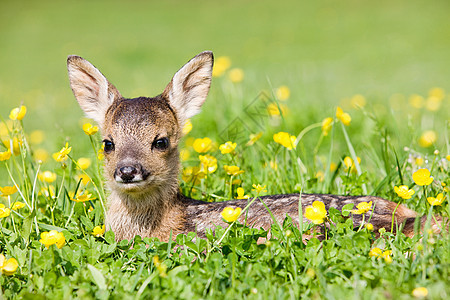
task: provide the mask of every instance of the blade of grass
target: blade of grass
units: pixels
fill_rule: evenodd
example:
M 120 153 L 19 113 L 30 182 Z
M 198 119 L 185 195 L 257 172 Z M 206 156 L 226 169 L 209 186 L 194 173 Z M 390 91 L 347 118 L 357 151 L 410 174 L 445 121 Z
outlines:
M 348 148 L 354 164 L 357 171 L 358 176 L 361 176 L 362 173 L 361 168 L 358 161 L 356 153 L 352 144 L 345 128 L 345 125 L 341 123 L 341 127 L 347 144 Z M 367 194 L 367 188 L 365 183 L 362 184 L 362 189 L 364 194 Z

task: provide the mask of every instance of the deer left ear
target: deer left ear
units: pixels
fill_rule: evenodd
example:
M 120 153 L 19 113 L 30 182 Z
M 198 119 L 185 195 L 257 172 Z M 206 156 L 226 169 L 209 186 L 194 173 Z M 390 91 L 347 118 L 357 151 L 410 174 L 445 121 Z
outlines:
M 202 106 L 206 99 L 211 85 L 213 61 L 213 53 L 209 51 L 206 51 L 199 54 L 193 58 L 180 69 L 174 76 L 163 92 L 163 97 L 167 99 L 172 107 L 176 110 L 180 122 L 180 126 L 183 126 L 186 120 L 192 117 L 200 112 Z
M 94 119 L 102 128 L 105 116 L 107 110 L 114 100 L 122 97 L 116 88 L 110 83 L 108 81 L 104 75 L 88 61 L 78 56 L 72 55 L 67 58 L 67 65 L 70 84 L 73 92 L 80 106 L 88 117 Z

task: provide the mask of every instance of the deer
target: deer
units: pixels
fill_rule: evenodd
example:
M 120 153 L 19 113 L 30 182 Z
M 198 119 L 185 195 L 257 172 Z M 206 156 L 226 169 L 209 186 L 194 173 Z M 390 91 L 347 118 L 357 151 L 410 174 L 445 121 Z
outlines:
M 232 200 L 220 202 L 207 202 L 189 198 L 180 192 L 178 179 L 180 168 L 178 145 L 182 136 L 182 129 L 186 121 L 199 113 L 207 97 L 212 80 L 213 52 L 205 51 L 195 56 L 177 71 L 162 93 L 154 97 L 125 98 L 119 92 L 94 65 L 79 56 L 73 55 L 68 56 L 67 65 L 70 85 L 77 102 L 88 118 L 98 123 L 103 140 L 105 160 L 104 165 L 104 175 L 108 192 L 108 206 L 105 218 L 106 227 L 114 232 L 116 240 L 131 240 L 138 235 L 142 237 L 155 237 L 166 242 L 175 235 L 196 232 L 198 237 L 206 237 L 206 231 L 217 226 L 227 227 L 229 224 L 222 219 L 221 213 L 226 206 L 245 208 L 249 200 Z M 331 207 L 342 210 L 343 206 L 350 203 L 356 204 L 372 201 L 374 207 L 371 212 L 367 212 L 375 231 L 384 228 L 389 231 L 394 223 L 393 231 L 400 228 L 406 236 L 411 237 L 416 233 L 415 224 L 417 218 L 422 231 L 427 220 L 425 215 L 421 219 L 416 212 L 403 205 L 378 197 L 369 195 L 357 196 L 322 194 L 298 194 L 263 195 L 249 207 L 247 212 L 239 217 L 240 222 L 246 221 L 248 226 L 269 230 L 274 221 L 262 201 L 267 205 L 277 222 L 282 223 L 286 216 L 292 217 L 294 225 L 299 226 L 299 200 L 303 211 L 315 201 L 323 202 L 327 210 Z M 355 215 L 353 219 L 355 229 L 362 223 L 362 216 Z M 432 219 L 431 227 L 436 233 L 440 231 L 440 225 Z M 305 235 L 303 239 L 310 237 Z

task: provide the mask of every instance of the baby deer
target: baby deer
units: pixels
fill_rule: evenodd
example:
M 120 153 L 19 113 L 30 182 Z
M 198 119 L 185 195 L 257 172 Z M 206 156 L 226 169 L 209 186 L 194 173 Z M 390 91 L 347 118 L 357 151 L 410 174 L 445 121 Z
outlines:
M 162 93 L 155 97 L 124 98 L 96 67 L 79 56 L 69 56 L 67 61 L 70 84 L 76 99 L 87 116 L 99 124 L 103 137 L 105 160 L 104 172 L 110 192 L 106 220 L 107 227 L 113 230 L 117 240 L 132 239 L 137 235 L 144 237 L 156 237 L 166 242 L 171 235 L 196 231 L 200 237 L 204 237 L 207 228 L 212 228 L 216 225 L 227 226 L 220 214 L 226 206 L 245 208 L 248 200 L 239 200 L 211 203 L 191 199 L 181 194 L 178 185 L 178 176 L 180 167 L 178 145 L 182 135 L 181 130 L 186 120 L 199 113 L 209 91 L 212 77 L 213 53 L 207 51 L 199 54 L 192 59 L 177 72 Z M 382 228 L 391 229 L 392 216 L 395 210 L 395 226 L 403 225 L 403 232 L 410 237 L 414 234 L 414 222 L 418 214 L 404 206 L 381 198 L 370 196 L 345 196 L 314 194 L 301 194 L 301 201 L 303 210 L 317 200 L 322 201 L 327 209 L 331 207 L 341 210 L 344 205 L 350 203 L 373 202 L 374 206 L 371 222 L 376 230 Z M 282 222 L 287 215 L 298 221 L 299 194 L 286 194 L 261 197 L 278 221 Z M 273 221 L 264 205 L 259 201 L 255 201 L 248 210 L 247 225 L 269 229 Z M 361 223 L 361 216 L 354 216 L 354 227 Z M 420 220 L 423 227 L 425 218 Z M 240 221 L 245 220 L 242 215 Z

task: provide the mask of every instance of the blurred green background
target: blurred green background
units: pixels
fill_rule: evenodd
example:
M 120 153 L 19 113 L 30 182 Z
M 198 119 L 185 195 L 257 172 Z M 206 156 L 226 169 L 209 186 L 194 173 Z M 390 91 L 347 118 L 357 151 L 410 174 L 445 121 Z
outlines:
M 66 72 L 66 57 L 70 54 L 80 55 L 92 62 L 116 85 L 125 97 L 153 96 L 161 92 L 176 70 L 196 54 L 204 50 L 213 50 L 216 56 L 230 56 L 233 67 L 243 68 L 246 78 L 241 84 L 241 102 L 227 104 L 238 112 L 262 90 L 284 85 L 291 89 L 291 105 L 300 109 L 313 107 L 317 121 L 333 113 L 333 109 L 341 99 L 359 93 L 369 98 L 385 99 L 396 93 L 413 94 L 426 94 L 431 87 L 438 86 L 450 91 L 450 0 L 426 1 L 408 0 L 392 1 L 269 1 L 265 0 L 251 1 L 111 1 L 0 1 L 0 112 L 6 119 L 10 110 L 23 102 L 29 109 L 25 124 L 27 129 L 42 129 L 62 138 L 81 133 L 79 127 L 74 125 L 82 115 L 70 90 Z M 205 119 L 221 118 L 216 109 L 217 103 L 229 100 L 217 91 L 219 84 L 213 82 L 212 93 L 207 101 Z

